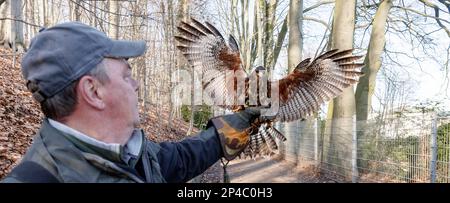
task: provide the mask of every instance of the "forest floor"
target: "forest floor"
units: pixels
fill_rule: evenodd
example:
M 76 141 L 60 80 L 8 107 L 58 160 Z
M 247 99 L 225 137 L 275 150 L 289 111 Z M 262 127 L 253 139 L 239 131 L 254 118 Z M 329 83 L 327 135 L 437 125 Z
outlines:
M 292 162 L 282 161 L 277 156 L 269 158 L 245 159 L 238 159 L 231 162 L 228 166 L 228 172 L 230 176 L 230 181 L 233 183 L 333 183 L 336 182 L 321 175 L 311 165 L 307 164 L 303 165 L 296 165 Z

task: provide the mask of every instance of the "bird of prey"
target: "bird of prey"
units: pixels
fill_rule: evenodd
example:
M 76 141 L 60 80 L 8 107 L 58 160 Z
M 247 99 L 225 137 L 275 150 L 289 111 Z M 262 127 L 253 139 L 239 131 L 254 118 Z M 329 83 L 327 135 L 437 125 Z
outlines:
M 243 152 L 244 156 L 269 155 L 274 154 L 278 148 L 276 139 L 283 141 L 287 140 L 273 125 L 275 121 L 288 122 L 303 119 L 318 111 L 322 104 L 340 95 L 344 89 L 357 82 L 362 73 L 361 69 L 363 64 L 356 61 L 363 56 L 352 55 L 352 50 L 341 50 L 333 49 L 321 54 L 314 59 L 308 58 L 300 62 L 291 73 L 277 81 L 260 82 L 265 69 L 258 66 L 250 75 L 244 71 L 237 42 L 231 34 L 227 41 L 218 30 L 208 22 L 202 23 L 192 18 L 188 21 L 183 21 L 176 27 L 179 33 L 175 38 L 178 42 L 177 47 L 192 66 L 202 68 L 202 90 L 215 101 L 224 99 L 233 102 L 219 104 L 218 106 L 237 111 L 250 106 L 263 106 L 260 93 L 264 91 L 269 96 L 274 95 L 271 89 L 273 84 L 277 84 L 278 101 L 278 111 L 269 119 L 263 120 L 257 119 L 253 125 L 249 144 Z M 256 75 L 256 89 L 252 88 L 251 75 Z M 249 104 L 250 97 L 256 94 L 256 103 Z M 236 104 L 239 95 L 244 95 L 243 102 Z M 235 74 L 231 80 L 227 71 Z

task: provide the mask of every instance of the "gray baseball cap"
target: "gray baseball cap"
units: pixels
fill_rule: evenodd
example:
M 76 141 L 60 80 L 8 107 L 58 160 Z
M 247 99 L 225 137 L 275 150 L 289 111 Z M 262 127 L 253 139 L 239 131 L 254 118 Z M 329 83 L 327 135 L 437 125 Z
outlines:
M 66 22 L 46 29 L 42 29 L 31 41 L 29 49 L 25 54 L 22 61 L 22 74 L 27 83 L 28 89 L 36 89 L 32 92 L 34 97 L 39 103 L 51 97 L 58 93 L 73 82 L 81 77 L 95 67 L 105 58 L 131 58 L 143 55 L 146 49 L 145 41 L 137 41 L 115 40 L 109 38 L 102 32 L 92 27 L 79 22 Z M 29 88 L 32 83 L 34 88 Z

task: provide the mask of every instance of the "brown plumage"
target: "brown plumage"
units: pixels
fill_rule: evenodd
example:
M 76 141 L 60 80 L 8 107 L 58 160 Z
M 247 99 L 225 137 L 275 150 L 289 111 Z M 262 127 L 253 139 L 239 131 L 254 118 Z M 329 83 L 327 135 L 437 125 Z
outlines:
M 243 152 L 244 156 L 268 155 L 273 154 L 278 148 L 276 139 L 283 141 L 287 139 L 272 126 L 274 121 L 287 122 L 304 118 L 318 111 L 321 105 L 341 94 L 344 89 L 357 82 L 361 74 L 361 68 L 364 64 L 355 62 L 362 56 L 352 56 L 352 49 L 342 51 L 335 49 L 325 52 L 313 60 L 309 58 L 302 61 L 295 67 L 294 71 L 278 81 L 279 95 L 279 110 L 273 119 L 262 121 L 258 120 L 252 124 L 253 128 L 248 146 Z M 192 18 L 190 22 L 181 22 L 178 27 L 179 35 L 174 38 L 179 42 L 177 47 L 186 58 L 191 65 L 201 67 L 203 75 L 202 82 L 203 89 L 206 94 L 210 95 L 214 105 L 237 111 L 251 106 L 249 102 L 251 96 L 256 94 L 257 106 L 261 105 L 260 98 L 263 87 L 260 87 L 258 71 L 265 70 L 261 66 L 249 75 L 243 70 L 241 58 L 236 40 L 230 35 L 228 43 L 217 29 L 209 23 L 202 23 Z M 252 74 L 256 74 L 256 92 L 252 92 L 250 78 L 254 78 Z M 273 81 L 268 81 L 266 92 L 270 93 Z M 227 77 L 227 71 L 234 73 L 233 78 Z M 235 103 L 243 100 L 245 104 Z M 231 101 L 229 104 L 223 101 Z M 238 96 L 244 94 L 243 98 Z

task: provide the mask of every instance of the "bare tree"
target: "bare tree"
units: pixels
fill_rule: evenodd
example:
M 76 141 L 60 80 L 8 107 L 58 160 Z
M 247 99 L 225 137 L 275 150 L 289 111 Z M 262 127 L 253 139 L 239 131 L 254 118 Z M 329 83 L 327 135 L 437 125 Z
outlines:
M 290 0 L 289 13 L 288 15 L 289 19 L 288 23 L 289 25 L 289 33 L 288 56 L 288 73 L 292 72 L 295 67 L 302 59 L 303 39 L 302 35 L 303 13 L 303 0 Z M 284 124 L 284 133 L 287 138 L 286 143 L 280 148 L 286 148 L 282 152 L 286 160 L 292 161 L 296 162 L 298 155 L 297 144 L 299 140 L 300 130 L 299 125 L 301 121 L 295 121 Z
M 355 111 L 355 100 L 353 86 L 344 89 L 343 94 L 333 100 L 333 108 L 332 112 L 327 112 L 333 117 L 331 128 L 332 132 L 329 143 L 332 150 L 328 151 L 329 157 L 334 157 L 327 161 L 329 162 L 343 167 L 335 169 L 344 175 L 350 179 L 351 175 L 348 170 L 344 170 L 341 168 L 352 168 L 352 162 L 348 161 L 348 157 L 352 157 L 352 151 L 351 142 L 354 130 L 353 129 L 354 121 L 353 123 L 353 118 Z M 331 49 L 342 49 L 340 50 L 350 49 L 353 47 L 353 43 L 355 23 L 355 18 L 356 0 L 336 0 L 334 12 L 331 45 Z
M 113 38 L 118 39 L 119 35 L 120 17 L 120 6 L 119 1 L 115 0 L 110 0 L 109 3 L 109 36 Z
M 295 67 L 302 59 L 303 39 L 302 35 L 303 13 L 303 0 L 291 0 L 289 8 L 289 33 L 288 56 L 289 54 L 288 61 L 288 71 L 290 74 Z
M 357 119 L 356 127 L 358 135 L 357 136 L 362 139 L 366 128 L 367 121 L 371 106 L 373 96 L 375 89 L 376 76 L 382 64 L 381 59 L 381 55 L 385 46 L 385 33 L 389 12 L 392 6 L 392 0 L 384 0 L 379 6 L 373 19 L 371 36 L 366 56 L 364 62 L 365 66 L 362 68 L 365 75 L 361 77 L 356 89 L 356 121 Z M 358 166 L 362 166 L 366 164 L 360 159 L 358 159 Z M 358 146 L 362 146 L 362 142 L 357 142 Z
M 77 21 L 80 21 L 81 13 L 80 9 L 80 5 L 81 1 L 79 0 L 77 0 L 73 3 L 75 3 L 74 9 L 74 13 L 73 11 L 75 17 L 73 18 Z
M 424 0 L 412 1 L 400 1 L 383 1 L 379 4 L 372 4 L 362 1 L 358 8 L 358 18 L 360 22 L 365 22 L 365 24 L 357 26 L 364 30 L 362 39 L 359 47 L 363 50 L 368 46 L 367 53 L 365 60 L 366 67 L 364 67 L 365 76 L 361 78 L 355 94 L 357 107 L 356 115 L 358 120 L 366 120 L 372 111 L 372 97 L 377 87 L 375 84 L 377 74 L 380 69 L 382 64 L 389 76 L 396 71 L 392 69 L 402 70 L 407 74 L 411 68 L 411 63 L 404 63 L 399 58 L 408 58 L 410 62 L 414 63 L 420 67 L 424 60 L 433 60 L 442 65 L 443 70 L 448 70 L 448 58 L 435 56 L 441 56 L 442 51 L 448 53 L 450 45 L 439 51 L 436 49 L 439 45 L 436 38 L 431 37 L 436 33 L 445 33 L 448 37 L 450 21 L 445 18 L 449 13 L 448 5 L 445 1 L 433 2 Z M 405 41 L 405 47 L 397 48 L 399 47 L 384 42 L 386 37 L 386 33 L 390 36 L 394 36 Z M 362 45 L 365 40 L 366 31 L 372 24 L 372 31 L 367 33 L 370 33 L 370 40 L 368 45 Z M 391 77 L 390 80 L 398 80 L 393 82 L 403 84 L 402 80 L 397 77 Z M 428 69 L 423 69 L 423 73 L 427 73 Z M 380 56 L 384 54 L 383 61 Z M 415 49 L 418 51 L 412 51 L 409 49 Z
M 0 2 L 0 18 L 2 19 L 0 22 L 0 44 L 3 44 L 3 46 L 8 48 L 12 48 L 16 51 L 21 52 L 25 50 L 25 47 L 23 33 L 22 7 L 22 0 L 8 0 L 6 1 Z
M 273 54 L 274 56 L 274 48 L 273 50 L 274 42 L 273 33 L 276 21 L 276 9 L 278 4 L 278 0 L 271 0 L 267 1 L 259 0 L 261 1 L 260 6 L 263 6 L 265 12 L 264 13 L 264 28 L 265 26 L 264 33 L 264 65 L 269 72 L 270 72 L 270 70 L 274 68 L 274 64 L 273 63 L 274 59 Z
M 372 96 L 374 92 L 377 73 L 381 66 L 381 55 L 384 50 L 385 44 L 385 33 L 389 11 L 392 6 L 392 0 L 384 0 L 380 5 L 377 11 L 373 20 L 372 30 L 368 50 L 364 61 L 365 67 L 363 68 L 364 76 L 360 78 L 356 91 L 356 104 L 357 108 L 356 115 L 358 121 L 367 120 L 370 110 L 371 106 Z

